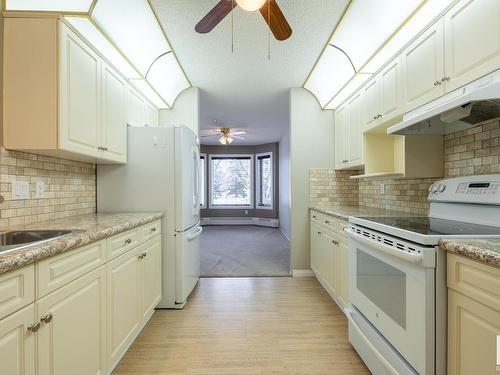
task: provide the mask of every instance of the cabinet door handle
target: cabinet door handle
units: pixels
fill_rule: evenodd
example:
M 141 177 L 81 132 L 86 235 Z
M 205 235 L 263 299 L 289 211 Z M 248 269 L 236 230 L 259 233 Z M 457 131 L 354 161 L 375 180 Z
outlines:
M 154 226 L 152 229 L 151 227 L 151 232 L 156 232 L 156 228 Z
M 108 148 L 107 147 L 103 147 L 104 152 L 105 151 L 108 151 Z
M 318 235 L 321 235 L 321 232 L 317 232 Z
M 313 214 L 313 219 L 314 219 L 318 218 L 314 215 Z
M 48 314 L 43 315 L 40 320 L 45 323 L 49 323 L 51 322 L 53 317 L 51 313 L 46 313 Z
M 348 162 L 348 160 L 344 160 L 341 162 L 346 163 Z
M 125 240 L 126 245 L 127 244 L 129 244 L 133 241 L 129 238 Z
M 338 245 L 339 244 L 338 241 L 332 240 L 332 242 L 334 245 Z
M 327 220 L 325 220 L 325 224 L 329 224 L 331 223 Z
M 434 84 L 434 86 L 437 86 L 442 84 L 442 82 L 440 81 L 435 81 Z
M 38 322 L 36 322 L 31 324 L 27 327 L 28 331 L 29 331 L 34 333 L 38 331 L 40 327 L 40 323 Z
M 450 79 L 451 78 L 446 76 L 441 79 L 442 82 L 449 81 Z

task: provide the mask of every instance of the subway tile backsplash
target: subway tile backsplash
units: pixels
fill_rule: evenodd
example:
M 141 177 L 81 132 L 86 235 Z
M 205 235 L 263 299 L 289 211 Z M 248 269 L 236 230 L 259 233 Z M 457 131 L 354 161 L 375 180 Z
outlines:
M 338 175 L 345 176 L 351 172 L 334 171 L 327 169 L 313 169 L 310 173 L 310 204 L 323 203 L 351 205 L 355 195 L 358 195 L 358 205 L 384 209 L 391 209 L 419 215 L 427 215 L 429 208 L 427 200 L 428 188 L 436 179 L 365 179 L 354 181 L 343 178 L 339 179 Z M 469 129 L 450 134 L 445 136 L 445 164 L 444 168 L 445 178 L 470 175 L 500 173 L 500 118 Z M 384 184 L 384 194 L 380 194 L 380 184 Z
M 95 164 L 73 161 L 29 153 L 7 150 L 0 147 L 0 194 L 6 199 L 0 205 L 0 227 L 28 224 L 35 222 L 83 214 L 94 213 L 96 205 L 96 181 Z M 11 181 L 25 181 L 29 183 L 29 199 L 21 200 L 12 200 Z M 35 199 L 35 185 L 38 180 L 45 183 L 45 192 L 43 198 Z

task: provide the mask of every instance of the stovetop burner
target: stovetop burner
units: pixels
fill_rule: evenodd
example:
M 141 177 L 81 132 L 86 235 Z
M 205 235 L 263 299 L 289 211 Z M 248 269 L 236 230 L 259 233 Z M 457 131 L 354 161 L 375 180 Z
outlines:
M 436 236 L 434 235 L 445 236 L 472 236 L 474 235 L 481 236 L 500 235 L 500 227 L 496 227 L 480 225 L 449 220 L 440 219 L 429 217 L 363 217 L 362 219 L 416 233 L 423 235 Z

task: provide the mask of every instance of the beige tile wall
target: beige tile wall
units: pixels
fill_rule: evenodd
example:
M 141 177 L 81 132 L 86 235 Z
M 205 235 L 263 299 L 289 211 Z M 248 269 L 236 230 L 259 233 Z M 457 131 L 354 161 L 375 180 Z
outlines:
M 359 196 L 358 184 L 357 180 L 350 180 L 349 177 L 361 173 L 358 171 L 336 171 L 333 169 L 311 169 L 309 173 L 310 181 L 310 204 L 314 205 L 321 204 L 331 204 L 356 205 L 358 204 Z
M 0 227 L 24 224 L 29 224 L 33 222 L 95 212 L 96 202 L 96 177 L 94 164 L 72 161 L 28 153 L 6 150 L 0 147 L 0 193 L 6 200 L 0 204 Z M 30 182 L 30 199 L 24 200 L 11 200 L 11 182 L 16 180 Z M 35 199 L 35 181 L 43 181 L 45 185 L 45 194 L 43 199 Z
M 470 129 L 450 134 L 445 136 L 445 177 L 453 177 L 477 174 L 500 173 L 500 119 L 496 119 Z M 427 201 L 427 192 L 430 185 L 438 179 L 382 179 L 368 180 L 359 180 L 358 190 L 359 198 L 359 205 L 387 209 L 391 209 L 418 214 L 427 215 L 429 208 Z M 335 197 L 342 197 L 336 192 L 320 191 L 324 196 Z M 310 191 L 317 191 L 318 187 L 314 186 L 319 182 L 311 180 Z M 332 185 L 332 189 L 336 189 L 337 185 L 321 181 L 322 187 Z M 384 183 L 385 194 L 380 194 L 380 183 Z

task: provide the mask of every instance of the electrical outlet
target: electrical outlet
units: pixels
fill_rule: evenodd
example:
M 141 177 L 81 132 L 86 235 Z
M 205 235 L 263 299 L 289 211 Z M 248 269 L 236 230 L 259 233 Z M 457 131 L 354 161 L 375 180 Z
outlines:
M 25 181 L 12 181 L 12 200 L 19 200 L 28 199 L 29 197 L 29 183 Z
M 42 181 L 36 181 L 35 186 L 35 198 L 38 199 L 44 198 L 45 187 L 45 183 Z
M 382 181 L 379 186 L 379 193 L 383 195 L 385 194 L 385 185 Z

